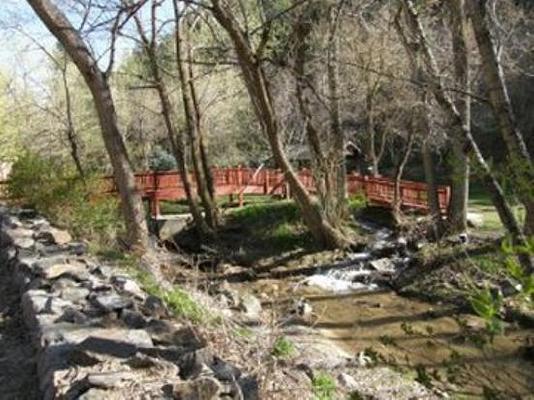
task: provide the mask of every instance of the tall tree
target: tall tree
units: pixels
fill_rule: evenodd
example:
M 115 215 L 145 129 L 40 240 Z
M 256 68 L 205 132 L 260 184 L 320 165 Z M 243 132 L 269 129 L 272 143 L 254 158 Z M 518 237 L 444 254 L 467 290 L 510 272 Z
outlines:
M 80 34 L 73 26 L 62 11 L 50 0 L 26 0 L 48 29 L 62 45 L 79 70 L 91 92 L 99 119 L 104 143 L 112 165 L 116 184 L 119 192 L 123 214 L 127 230 L 127 236 L 128 244 L 141 251 L 146 249 L 148 242 L 148 232 L 142 200 L 136 189 L 135 180 L 125 144 L 118 127 L 115 105 L 109 84 L 113 55 L 110 56 L 110 65 L 106 71 L 101 71 L 96 58 L 82 38 Z
M 157 52 L 158 46 L 157 34 L 159 30 L 157 23 L 157 15 L 158 1 L 152 1 L 150 9 L 150 18 L 151 24 L 149 37 L 144 28 L 141 18 L 137 13 L 133 16 L 144 52 L 146 56 L 154 86 L 158 94 L 161 106 L 161 112 L 176 161 L 190 211 L 192 215 L 195 226 L 200 236 L 209 236 L 213 233 L 204 220 L 193 187 L 189 174 L 189 166 L 185 142 L 183 137 L 176 126 L 176 117 L 166 82 L 163 78 L 158 56 Z
M 519 128 L 515 117 L 505 81 L 504 72 L 497 53 L 488 22 L 489 16 L 486 9 L 487 0 L 468 0 L 471 22 L 481 59 L 482 73 L 489 96 L 489 100 L 500 132 L 508 151 L 508 155 L 520 199 L 524 205 L 526 210 L 525 233 L 534 235 L 534 192 L 531 187 L 534 180 L 534 167 L 522 134 Z
M 465 154 L 470 156 L 477 165 L 480 171 L 483 183 L 491 196 L 494 205 L 504 226 L 512 238 L 515 245 L 525 245 L 525 236 L 499 182 L 487 163 L 471 133 L 466 127 L 459 111 L 445 89 L 443 81 L 438 71 L 438 67 L 433 53 L 427 39 L 426 32 L 422 25 L 413 0 L 403 0 L 402 7 L 410 35 L 410 39 L 420 47 L 428 76 L 428 84 L 436 100 L 449 120 L 453 137 L 451 139 L 460 141 Z M 523 267 L 530 272 L 534 270 L 532 262 L 529 256 L 521 254 L 519 258 Z
M 471 131 L 471 99 L 468 93 L 471 87 L 465 28 L 466 30 L 465 0 L 449 0 L 448 4 L 450 16 L 450 28 L 452 36 L 452 45 L 454 68 L 454 75 L 456 84 L 465 90 L 465 93 L 457 93 L 456 106 L 464 122 L 465 129 Z M 452 158 L 451 162 L 453 175 L 452 179 L 451 194 L 451 200 L 448 212 L 448 224 L 450 232 L 464 232 L 467 228 L 467 212 L 469 192 L 469 177 L 470 169 L 468 157 L 464 153 L 460 141 L 452 140 Z
M 241 28 L 235 16 L 226 3 L 219 0 L 211 0 L 209 8 L 215 18 L 228 35 L 233 45 L 243 78 L 257 117 L 263 131 L 269 142 L 275 161 L 282 171 L 300 210 L 304 222 L 318 243 L 326 247 L 333 248 L 344 246 L 348 244 L 347 238 L 337 229 L 333 227 L 316 205 L 295 172 L 283 148 L 280 136 L 279 121 L 276 114 L 270 85 L 264 69 L 261 53 L 264 49 L 269 37 L 270 20 L 263 23 L 264 30 L 260 44 L 256 50 L 249 40 L 248 33 Z

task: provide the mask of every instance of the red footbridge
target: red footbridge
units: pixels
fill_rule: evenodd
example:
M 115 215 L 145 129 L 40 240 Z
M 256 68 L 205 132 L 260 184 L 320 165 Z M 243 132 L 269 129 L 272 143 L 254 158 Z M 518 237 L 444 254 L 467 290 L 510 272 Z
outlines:
M 216 196 L 230 196 L 230 200 L 236 199 L 241 207 L 244 202 L 244 195 L 268 195 L 279 197 L 290 198 L 291 194 L 283 173 L 279 170 L 264 168 L 252 168 L 239 167 L 235 168 L 212 168 L 213 182 Z M 168 201 L 186 199 L 182 179 L 177 171 L 155 172 L 151 171 L 135 174 L 137 187 L 143 198 L 149 201 L 152 217 L 160 216 L 160 201 Z M 392 207 L 394 200 L 394 180 L 384 177 L 373 177 L 350 172 L 347 177 L 347 187 L 349 194 L 361 193 L 365 196 L 369 204 L 388 208 Z M 405 209 L 419 210 L 423 212 L 428 212 L 427 184 L 419 182 L 402 180 L 400 184 L 400 192 L 401 206 Z M 313 194 L 317 190 L 311 170 L 303 169 L 298 172 L 298 177 L 309 192 Z M 450 199 L 450 186 L 438 186 L 439 201 L 442 212 L 446 212 Z M 106 179 L 106 192 L 117 192 L 112 177 Z M 189 178 L 194 187 L 196 182 L 192 173 Z

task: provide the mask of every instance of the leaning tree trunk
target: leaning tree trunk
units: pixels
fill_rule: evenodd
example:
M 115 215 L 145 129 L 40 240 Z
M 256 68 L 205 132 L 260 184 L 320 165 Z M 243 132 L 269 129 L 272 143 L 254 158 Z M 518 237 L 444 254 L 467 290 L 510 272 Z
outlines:
M 482 63 L 482 74 L 489 94 L 489 98 L 498 127 L 508 150 L 509 160 L 512 166 L 515 183 L 521 202 L 525 205 L 526 215 L 525 234 L 534 234 L 534 199 L 531 186 L 534 181 L 534 167 L 522 134 L 519 129 L 515 118 L 505 82 L 504 72 L 498 58 L 486 17 L 486 0 L 468 0 L 470 7 L 470 16 L 474 33 Z
M 276 163 L 282 171 L 300 210 L 304 222 L 318 243 L 323 246 L 330 248 L 344 247 L 349 243 L 346 238 L 325 219 L 316 206 L 292 167 L 283 149 L 278 129 L 278 123 L 273 106 L 271 95 L 265 75 L 260 63 L 256 58 L 243 32 L 239 29 L 239 25 L 230 12 L 217 0 L 211 0 L 211 10 L 215 18 L 228 34 L 234 46 L 245 84 L 253 105 L 256 115 L 269 142 Z
M 99 69 L 97 61 L 79 34 L 58 7 L 50 0 L 26 0 L 49 30 L 63 46 L 81 73 L 92 94 L 102 131 L 103 140 L 112 165 L 116 184 L 118 189 L 128 237 L 128 244 L 141 251 L 145 250 L 148 244 L 148 231 L 141 197 L 136 190 L 135 178 L 131 166 L 124 141 L 119 131 L 115 107 L 107 76 Z
M 515 245 L 526 245 L 525 237 L 500 184 L 486 162 L 470 130 L 466 128 L 463 120 L 454 103 L 445 90 L 442 80 L 438 72 L 436 61 L 427 41 L 425 32 L 421 24 L 414 4 L 412 0 L 404 0 L 404 8 L 408 24 L 413 37 L 421 48 L 429 77 L 429 85 L 437 101 L 449 119 L 454 140 L 460 141 L 465 154 L 470 156 L 481 172 L 483 182 L 491 197 L 492 201 L 505 228 L 512 238 Z M 534 268 L 530 257 L 520 254 L 518 258 L 526 271 L 532 272 Z
M 448 228 L 451 233 L 458 232 L 465 232 L 467 228 L 467 215 L 469 192 L 469 177 L 470 169 L 468 157 L 464 153 L 460 141 L 452 141 L 452 156 L 450 161 L 452 172 L 451 196 L 448 214 Z M 452 0 L 448 1 L 451 17 L 452 46 L 455 80 L 457 84 L 468 92 L 471 87 L 469 69 L 469 63 L 465 38 L 466 20 L 465 13 L 464 0 Z M 471 131 L 471 100 L 469 94 L 458 94 L 456 101 L 456 106 L 464 122 L 465 129 Z

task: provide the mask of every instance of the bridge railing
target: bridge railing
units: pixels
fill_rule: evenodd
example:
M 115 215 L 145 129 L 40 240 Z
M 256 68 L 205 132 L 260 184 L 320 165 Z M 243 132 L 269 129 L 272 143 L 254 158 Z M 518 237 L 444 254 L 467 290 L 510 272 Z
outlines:
M 276 169 L 237 167 L 233 168 L 213 168 L 212 173 L 216 195 L 237 195 L 242 204 L 244 194 L 256 194 L 288 196 L 290 194 L 282 172 Z M 135 174 L 137 189 L 145 199 L 150 201 L 153 215 L 159 215 L 159 200 L 175 200 L 185 198 L 185 190 L 180 174 L 176 171 L 148 171 Z M 370 204 L 385 206 L 391 206 L 394 200 L 395 186 L 393 179 L 382 177 L 373 177 L 352 173 L 347 175 L 347 189 L 349 194 L 364 193 Z M 427 184 L 419 182 L 402 180 L 400 184 L 400 191 L 401 205 L 406 208 L 428 210 Z M 310 193 L 316 193 L 315 179 L 311 171 L 307 169 L 300 169 L 297 176 Z M 450 200 L 450 186 L 438 186 L 438 196 L 441 210 L 446 213 Z M 113 177 L 102 177 L 102 193 L 116 193 L 117 189 Z M 0 181 L 0 199 L 7 197 L 7 181 Z M 189 176 L 193 191 L 197 188 L 194 175 L 190 173 Z

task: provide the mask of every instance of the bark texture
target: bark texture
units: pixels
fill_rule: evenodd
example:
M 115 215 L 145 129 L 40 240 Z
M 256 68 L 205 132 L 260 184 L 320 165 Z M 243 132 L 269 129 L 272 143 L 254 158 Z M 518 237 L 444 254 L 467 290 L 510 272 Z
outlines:
M 470 169 L 469 160 L 464 153 L 460 141 L 452 140 L 452 159 L 450 160 L 452 172 L 451 199 L 448 214 L 448 228 L 450 232 L 465 232 L 467 228 L 467 212 L 469 193 L 469 179 Z M 455 81 L 457 85 L 469 92 L 471 85 L 469 67 L 469 62 L 465 37 L 466 22 L 465 7 L 465 0 L 450 0 L 448 3 L 450 15 L 450 23 L 452 38 L 452 45 Z M 456 100 L 456 106 L 464 122 L 465 129 L 471 130 L 471 100 L 468 94 L 458 94 Z

